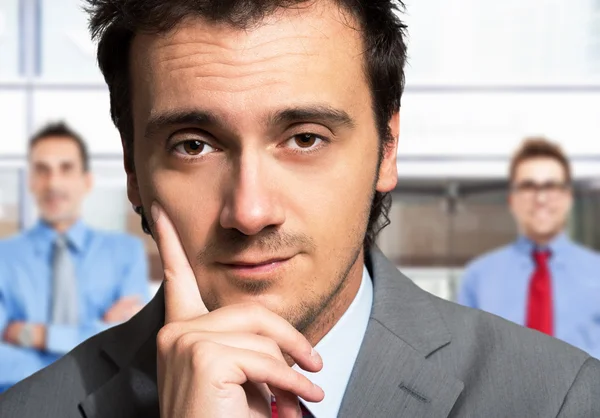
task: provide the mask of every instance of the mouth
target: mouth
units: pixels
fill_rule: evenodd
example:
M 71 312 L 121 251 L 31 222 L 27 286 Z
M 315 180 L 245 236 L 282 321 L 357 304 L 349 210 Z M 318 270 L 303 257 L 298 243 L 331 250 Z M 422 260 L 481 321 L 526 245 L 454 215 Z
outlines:
M 44 201 L 48 204 L 56 204 L 61 203 L 67 200 L 68 199 L 64 196 L 58 196 L 54 195 L 52 196 L 48 196 L 44 198 Z
M 265 259 L 261 259 L 253 260 L 249 259 L 243 260 L 235 260 L 216 263 L 222 268 L 238 277 L 253 278 L 257 278 L 266 274 L 271 274 L 285 268 L 290 263 L 294 256 L 290 257 L 277 257 Z

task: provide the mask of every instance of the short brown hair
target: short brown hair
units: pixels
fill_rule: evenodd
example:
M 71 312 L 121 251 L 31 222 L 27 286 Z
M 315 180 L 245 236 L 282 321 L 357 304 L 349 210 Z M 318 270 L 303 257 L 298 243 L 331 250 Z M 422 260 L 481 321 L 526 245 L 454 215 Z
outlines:
M 524 162 L 532 159 L 541 158 L 548 158 L 557 161 L 564 169 L 566 183 L 570 184 L 572 179 L 571 168 L 569 161 L 562 149 L 559 145 L 543 137 L 529 137 L 524 139 L 522 143 L 513 156 L 510 165 L 509 179 L 512 184 L 519 165 Z
M 86 9 L 90 16 L 89 25 L 93 38 L 98 42 L 97 59 L 110 93 L 111 116 L 123 139 L 126 169 L 133 170 L 133 122 L 132 118 L 129 64 L 129 51 L 132 40 L 137 32 L 166 33 L 187 17 L 202 17 L 212 22 L 222 22 L 244 29 L 280 8 L 292 8 L 311 3 L 309 0 L 92 0 L 86 0 Z M 388 125 L 389 120 L 400 107 L 400 101 L 404 87 L 404 65 L 406 60 L 405 23 L 400 19 L 399 12 L 404 10 L 403 0 L 335 0 L 336 4 L 356 18 L 363 35 L 364 47 L 363 59 L 373 101 L 373 109 L 380 139 L 379 160 L 383 157 L 385 150 L 394 140 Z M 388 213 L 391 205 L 391 194 L 374 191 L 365 240 L 365 248 L 374 243 L 377 233 L 389 223 Z M 141 211 L 143 225 L 147 223 Z
M 51 122 L 39 129 L 29 140 L 29 152 L 30 154 L 35 145 L 44 140 L 51 137 L 63 137 L 71 139 L 77 146 L 79 150 L 82 162 L 83 171 L 88 172 L 90 167 L 90 161 L 88 149 L 86 144 L 82 137 L 68 125 L 62 121 L 57 122 Z

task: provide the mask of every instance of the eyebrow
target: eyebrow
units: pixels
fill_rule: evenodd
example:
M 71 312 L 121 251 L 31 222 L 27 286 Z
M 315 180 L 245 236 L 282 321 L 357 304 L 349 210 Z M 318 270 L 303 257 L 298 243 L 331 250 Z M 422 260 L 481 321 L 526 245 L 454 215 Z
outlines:
M 154 136 L 163 129 L 171 126 L 184 125 L 221 125 L 219 120 L 213 113 L 198 110 L 170 111 L 153 116 L 152 115 L 146 125 L 145 134 L 146 138 Z
M 340 127 L 354 128 L 355 124 L 354 119 L 345 111 L 326 105 L 312 105 L 310 106 L 300 106 L 283 109 L 272 114 L 267 117 L 267 125 L 272 126 L 277 126 L 302 122 L 309 122 L 328 123 Z M 177 110 L 175 111 L 169 111 L 150 117 L 145 130 L 145 137 L 149 138 L 154 136 L 165 128 L 181 125 L 202 126 L 210 125 L 219 127 L 225 129 L 225 124 L 221 119 L 211 112 L 199 110 Z
M 279 125 L 296 123 L 301 122 L 318 122 L 329 123 L 337 126 L 351 128 L 355 127 L 355 122 L 347 112 L 327 105 L 314 105 L 302 107 L 293 107 L 276 112 L 269 117 L 269 125 Z

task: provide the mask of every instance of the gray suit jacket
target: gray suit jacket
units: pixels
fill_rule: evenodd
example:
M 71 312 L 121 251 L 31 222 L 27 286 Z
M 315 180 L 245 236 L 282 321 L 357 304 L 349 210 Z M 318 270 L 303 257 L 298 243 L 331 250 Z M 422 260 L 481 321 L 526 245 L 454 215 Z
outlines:
M 420 418 L 471 417 L 500 418 L 560 417 L 565 418 L 600 417 L 600 362 L 581 351 L 557 340 L 510 323 L 500 318 L 439 299 L 421 290 L 402 274 L 375 248 L 369 254 L 367 264 L 374 282 L 374 304 L 367 331 L 340 410 L 340 417 L 372 418 L 387 417 Z M 60 360 L 17 385 L 0 397 L 0 417 L 36 418 L 65 417 L 108 418 L 135 417 L 159 417 L 156 383 L 156 334 L 164 321 L 164 303 L 161 291 L 152 302 L 129 322 L 105 332 L 85 342 Z

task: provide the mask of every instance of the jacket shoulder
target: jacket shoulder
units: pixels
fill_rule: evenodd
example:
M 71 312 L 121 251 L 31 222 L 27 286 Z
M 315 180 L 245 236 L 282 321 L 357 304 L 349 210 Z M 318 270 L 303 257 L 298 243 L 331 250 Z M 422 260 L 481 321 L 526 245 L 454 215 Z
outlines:
M 451 369 L 455 376 L 463 381 L 465 388 L 458 407 L 466 405 L 469 410 L 484 412 L 497 402 L 501 402 L 503 410 L 514 408 L 515 415 L 506 416 L 557 416 L 570 390 L 584 366 L 591 358 L 587 353 L 566 343 L 546 335 L 515 324 L 497 316 L 478 310 L 465 307 L 431 296 L 434 304 L 439 311 L 451 334 L 451 343 L 444 349 L 432 354 L 431 360 Z M 502 399 L 497 399 L 497 393 L 503 393 Z M 600 375 L 596 380 L 600 385 Z
M 163 294 L 159 292 L 152 301 L 130 320 L 120 325 L 111 328 L 85 341 L 59 360 L 19 383 L 0 396 L 0 416 L 29 418 L 80 417 L 79 405 L 117 374 L 121 368 L 131 363 L 142 344 L 154 337 L 164 318 Z
M 112 328 L 97 335 L 84 342 L 73 350 L 52 364 L 12 387 L 0 396 L 0 417 L 44 418 L 63 417 L 81 417 L 78 407 L 81 402 L 114 374 L 116 369 L 101 356 L 101 347 L 104 343 L 114 339 L 116 329 Z

